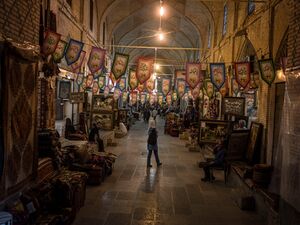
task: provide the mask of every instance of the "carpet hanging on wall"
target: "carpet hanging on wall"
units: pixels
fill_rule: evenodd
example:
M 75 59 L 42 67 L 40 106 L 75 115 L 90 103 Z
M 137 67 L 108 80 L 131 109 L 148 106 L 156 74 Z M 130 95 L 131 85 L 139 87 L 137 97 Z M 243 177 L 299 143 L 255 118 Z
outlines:
M 30 46 L 22 46 L 15 44 L 5 43 L 3 56 L 4 60 L 1 76 L 1 80 L 3 87 L 3 118 L 2 116 L 4 135 L 4 156 L 5 158 L 3 178 L 1 184 L 4 189 L 4 195 L 7 195 L 18 190 L 34 177 L 37 162 L 36 161 L 36 120 L 37 96 L 36 80 L 37 68 L 37 52 Z

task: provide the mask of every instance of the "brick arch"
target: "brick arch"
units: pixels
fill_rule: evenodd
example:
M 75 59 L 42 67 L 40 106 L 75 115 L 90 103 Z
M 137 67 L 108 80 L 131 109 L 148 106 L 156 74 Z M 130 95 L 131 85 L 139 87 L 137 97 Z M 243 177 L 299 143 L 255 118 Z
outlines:
M 288 55 L 288 33 L 289 29 L 287 28 L 280 43 L 279 47 L 276 54 L 274 62 L 275 63 L 275 67 L 276 69 L 280 69 L 281 67 L 281 61 L 280 61 L 282 57 L 287 57 Z
M 259 70 L 257 61 L 258 59 L 257 55 L 257 51 L 254 47 L 250 40 L 246 37 L 245 37 L 240 49 L 238 52 L 237 56 L 236 61 L 246 61 L 250 60 L 251 64 L 251 72 L 257 71 Z

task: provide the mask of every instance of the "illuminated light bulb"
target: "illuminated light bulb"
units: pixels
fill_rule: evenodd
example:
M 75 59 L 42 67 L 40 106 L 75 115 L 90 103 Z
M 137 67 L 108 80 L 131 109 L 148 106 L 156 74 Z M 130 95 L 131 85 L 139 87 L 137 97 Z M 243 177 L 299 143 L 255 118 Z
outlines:
M 159 64 L 155 64 L 155 69 L 159 69 L 160 67 L 160 65 Z
M 164 38 L 164 34 L 160 32 L 159 35 L 159 40 L 161 40 L 161 42 Z
M 160 16 L 163 16 L 165 11 L 164 12 L 164 7 L 162 6 L 160 6 Z

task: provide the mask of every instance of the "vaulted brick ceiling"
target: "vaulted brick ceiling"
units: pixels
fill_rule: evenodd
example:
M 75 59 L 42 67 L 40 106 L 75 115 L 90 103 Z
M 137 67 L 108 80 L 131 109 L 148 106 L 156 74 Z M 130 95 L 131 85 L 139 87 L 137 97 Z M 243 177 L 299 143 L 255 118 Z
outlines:
M 159 41 L 156 35 L 159 27 L 159 12 L 160 0 L 115 0 L 113 1 L 105 1 L 107 7 L 103 9 L 101 20 L 101 25 L 104 20 L 107 26 L 109 40 L 114 36 L 114 45 L 135 46 L 161 46 L 185 48 L 203 48 L 203 45 L 207 44 L 208 28 L 213 29 L 214 25 L 213 19 L 209 9 L 209 6 L 198 0 L 164 0 L 163 2 L 166 12 L 162 20 L 162 30 L 166 35 L 165 40 Z M 167 49 L 169 50 L 157 49 L 157 61 L 166 65 L 172 65 L 174 66 L 164 67 L 164 73 L 172 73 L 175 68 L 183 68 L 185 61 L 195 61 L 201 57 L 201 51 L 179 50 Z M 139 56 L 155 56 L 155 49 L 115 48 L 116 51 L 130 54 L 131 64 L 133 66 Z

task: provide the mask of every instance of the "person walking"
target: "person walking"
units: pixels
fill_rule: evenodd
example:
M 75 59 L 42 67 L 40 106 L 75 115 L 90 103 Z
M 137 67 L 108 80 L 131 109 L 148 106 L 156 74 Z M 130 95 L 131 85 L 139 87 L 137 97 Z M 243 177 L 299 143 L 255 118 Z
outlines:
M 160 161 L 158 154 L 158 150 L 157 137 L 158 137 L 156 128 L 155 123 L 156 122 L 152 119 L 150 119 L 149 122 L 148 138 L 147 143 L 147 148 L 148 152 L 147 159 L 147 166 L 148 168 L 152 167 L 151 162 L 152 151 L 154 151 L 154 154 L 156 161 L 158 167 L 162 165 L 162 164 Z

